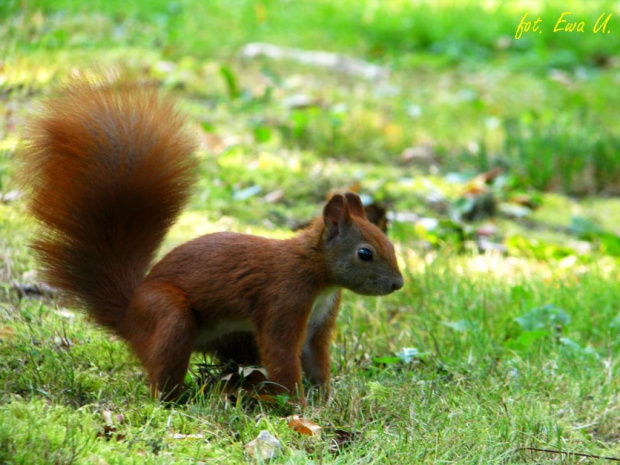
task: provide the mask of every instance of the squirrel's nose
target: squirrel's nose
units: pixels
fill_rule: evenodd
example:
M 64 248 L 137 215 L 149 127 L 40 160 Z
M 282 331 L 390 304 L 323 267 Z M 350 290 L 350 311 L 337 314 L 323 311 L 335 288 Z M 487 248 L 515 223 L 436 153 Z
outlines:
M 392 286 L 392 291 L 394 291 L 398 290 L 402 288 L 404 284 L 404 281 L 402 276 L 401 274 L 398 278 L 393 281 Z

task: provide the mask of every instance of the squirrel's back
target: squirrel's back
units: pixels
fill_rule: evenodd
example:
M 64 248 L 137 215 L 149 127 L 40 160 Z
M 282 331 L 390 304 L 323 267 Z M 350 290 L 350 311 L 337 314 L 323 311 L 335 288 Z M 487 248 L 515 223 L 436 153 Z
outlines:
M 195 144 L 184 129 L 184 119 L 177 113 L 171 100 L 160 96 L 155 85 L 131 80 L 95 78 L 79 78 L 73 80 L 46 102 L 40 116 L 33 121 L 21 152 L 23 181 L 30 192 L 30 210 L 43 226 L 34 246 L 49 283 L 80 299 L 98 323 L 117 330 L 135 289 L 141 281 L 163 237 L 187 201 L 195 176 L 195 163 L 191 155 Z

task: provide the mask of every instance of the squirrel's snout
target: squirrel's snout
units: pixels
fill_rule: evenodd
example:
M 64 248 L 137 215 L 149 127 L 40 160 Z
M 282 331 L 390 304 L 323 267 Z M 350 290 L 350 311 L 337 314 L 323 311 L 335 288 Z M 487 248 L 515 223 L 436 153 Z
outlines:
M 392 289 L 391 287 L 392 292 L 398 290 L 402 288 L 404 284 L 404 281 L 402 275 L 399 275 L 392 283 Z

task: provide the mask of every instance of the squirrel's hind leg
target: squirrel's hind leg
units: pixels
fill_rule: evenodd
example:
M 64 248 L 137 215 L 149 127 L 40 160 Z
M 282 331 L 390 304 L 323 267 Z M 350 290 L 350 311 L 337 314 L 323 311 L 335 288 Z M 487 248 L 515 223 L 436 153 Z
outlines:
M 198 324 L 184 293 L 174 285 L 158 282 L 146 282 L 139 287 L 128 310 L 126 327 L 131 329 L 130 333 L 123 333 L 147 370 L 154 396 L 161 395 L 163 400 L 174 400 L 181 394 L 196 336 Z

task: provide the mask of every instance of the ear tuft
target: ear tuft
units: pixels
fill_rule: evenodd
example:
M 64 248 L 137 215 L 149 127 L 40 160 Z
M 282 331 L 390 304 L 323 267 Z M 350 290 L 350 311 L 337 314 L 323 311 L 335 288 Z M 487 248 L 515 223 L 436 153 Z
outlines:
M 363 219 L 366 219 L 366 213 L 360 198 L 357 194 L 348 191 L 345 195 L 347 202 L 349 211 L 352 216 L 356 216 Z

